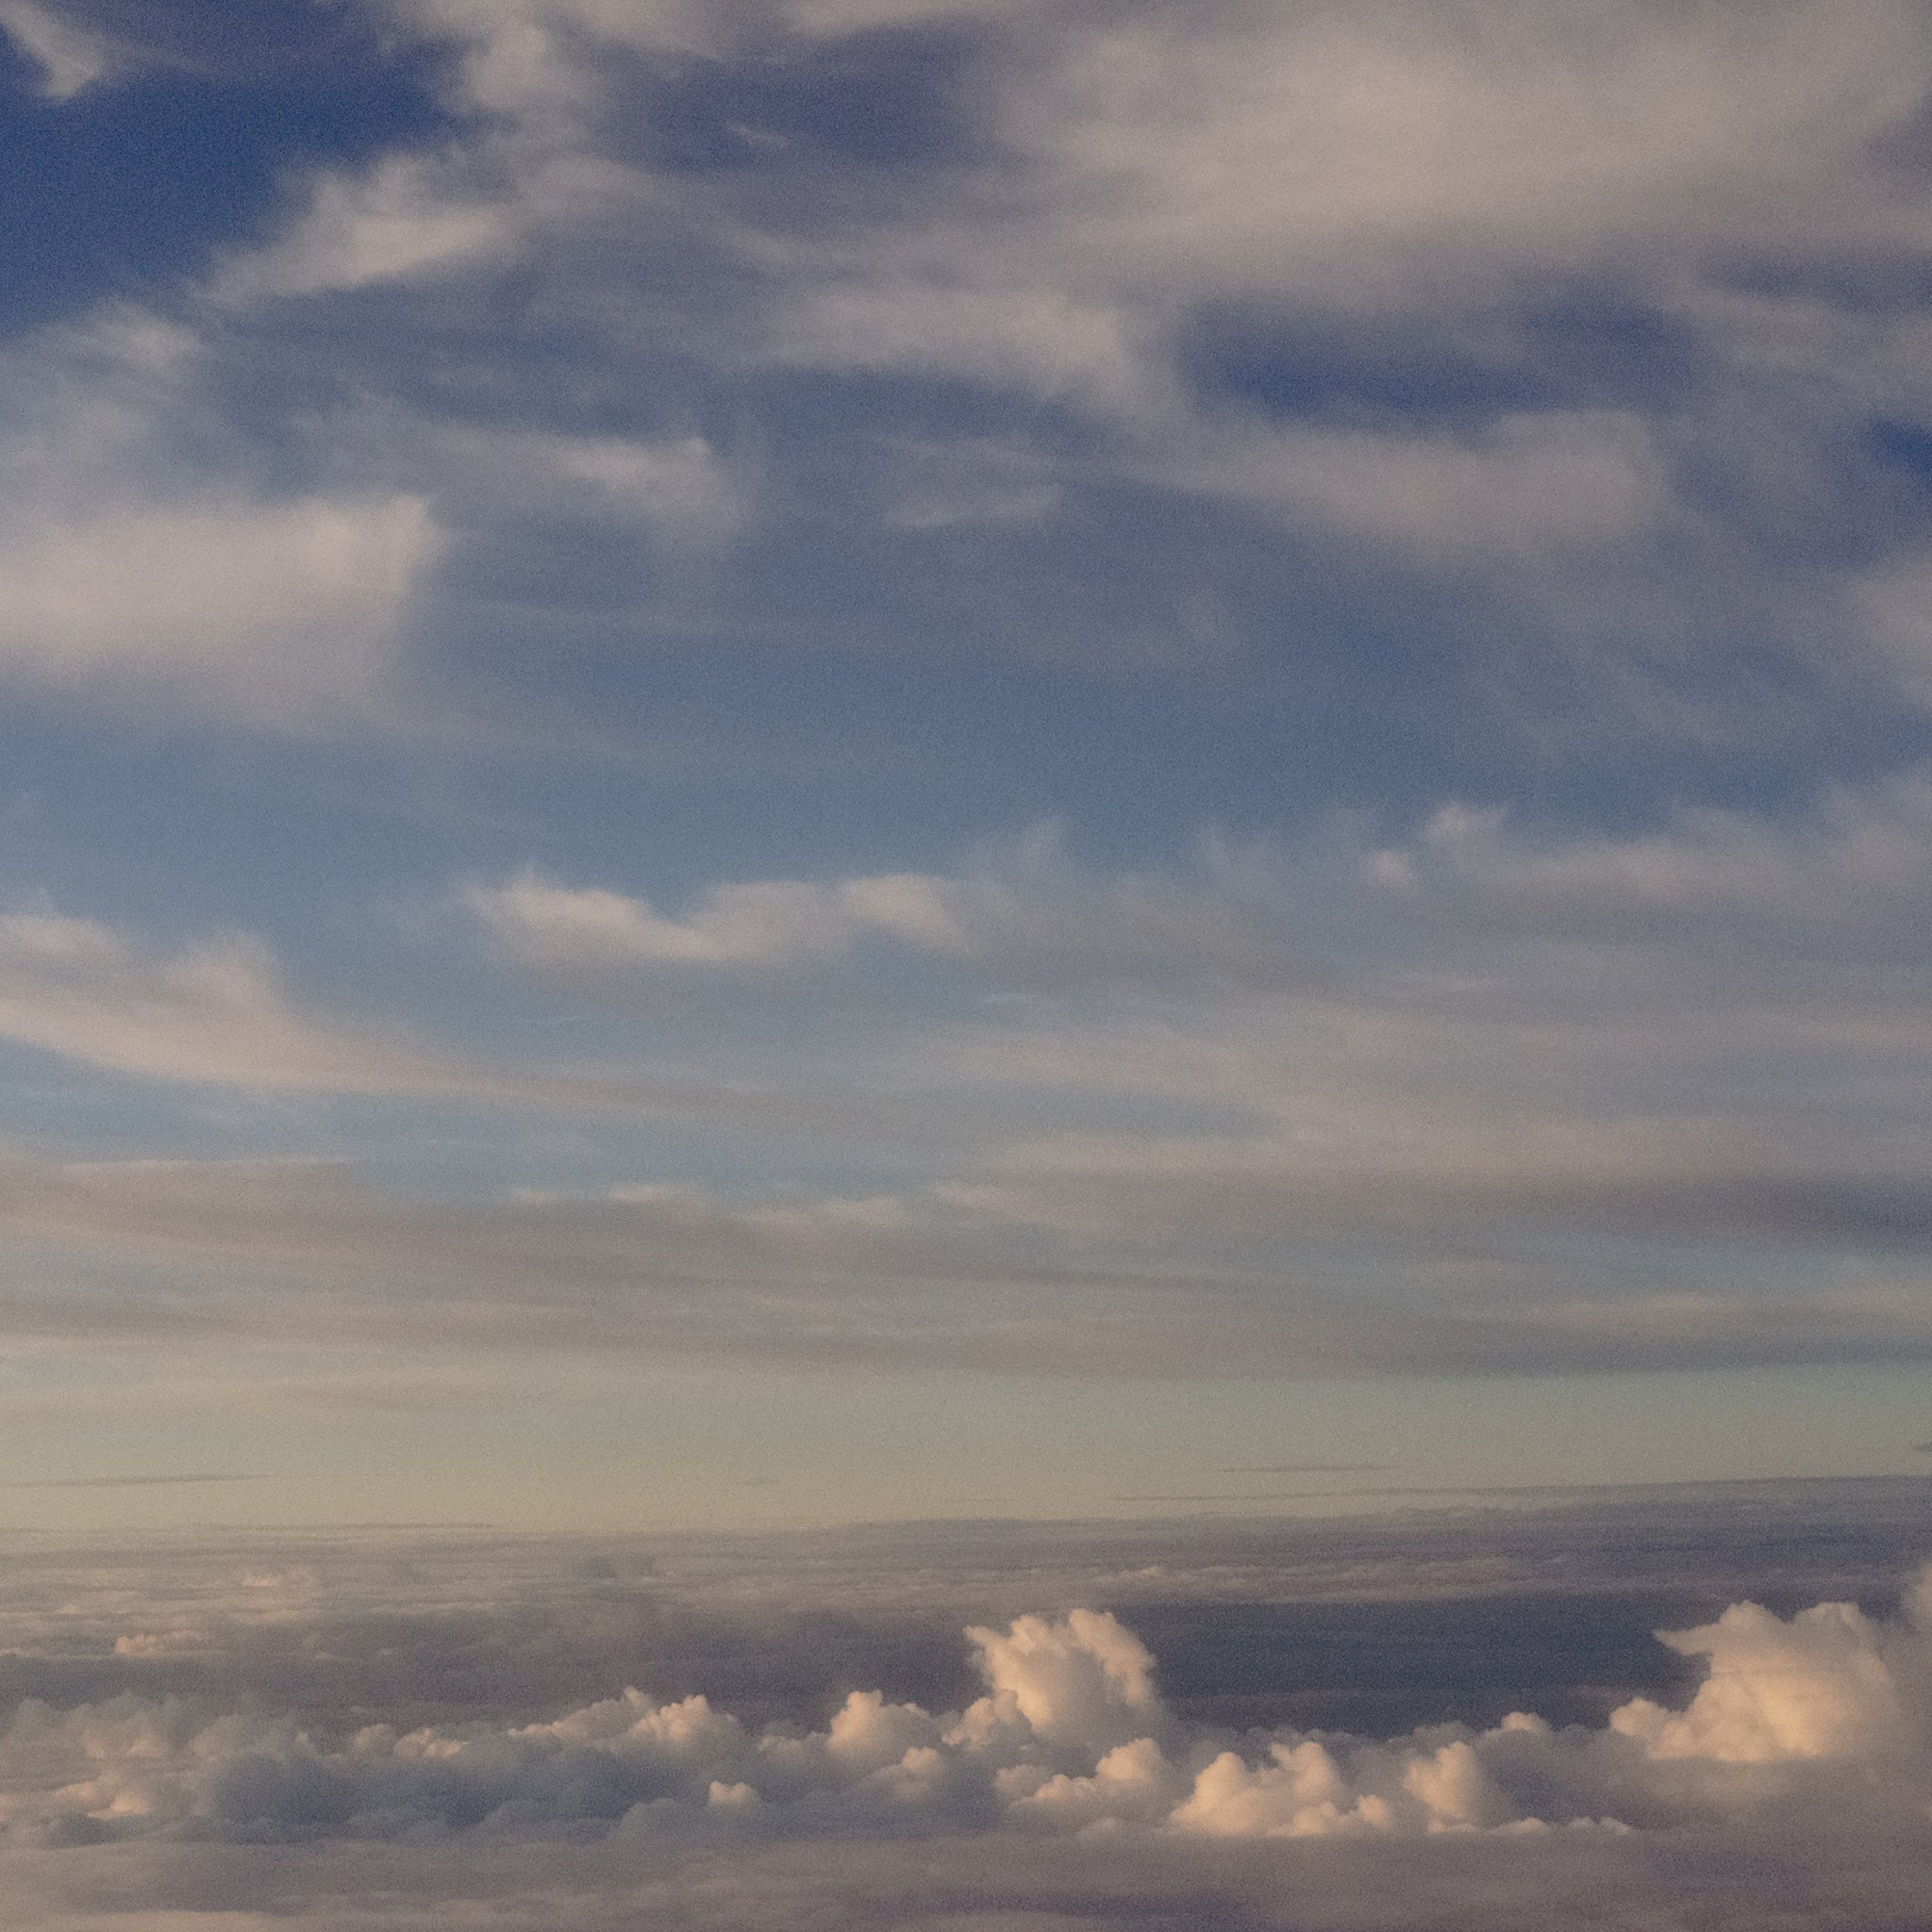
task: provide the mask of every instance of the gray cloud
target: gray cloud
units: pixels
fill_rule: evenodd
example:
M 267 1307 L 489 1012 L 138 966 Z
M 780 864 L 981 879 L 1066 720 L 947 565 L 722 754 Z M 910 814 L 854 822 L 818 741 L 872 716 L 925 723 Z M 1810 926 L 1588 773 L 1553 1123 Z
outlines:
M 14 1490 L 82 1489 L 111 1489 L 231 1484 L 261 1480 L 257 1476 L 242 1474 L 192 1472 L 179 1474 L 142 1474 L 8 1480 L 0 1483 L 0 1488 Z
M 1439 1269 L 1379 1264 L 1380 1292 L 1369 1298 L 1355 1268 L 1302 1290 L 1268 1288 L 1226 1268 L 1154 1268 L 1072 1243 L 1043 1258 L 1033 1237 L 1009 1242 L 958 1218 L 926 1218 L 891 1200 L 736 1206 L 689 1190 L 644 1188 L 598 1198 L 440 1204 L 383 1193 L 336 1168 L 136 1163 L 71 1169 L 15 1161 L 0 1201 L 0 1220 L 44 1257 L 108 1256 L 154 1285 L 152 1294 L 103 1293 L 56 1265 L 4 1298 L 5 1322 L 14 1335 L 98 1344 L 140 1339 L 191 1350 L 212 1341 L 409 1346 L 431 1361 L 446 1350 L 630 1351 L 767 1361 L 1008 1368 L 1077 1375 L 1308 1374 L 1369 1372 L 1539 1373 L 1919 1358 L 1932 1353 L 1932 1304 L 1923 1284 L 1761 1293 L 1692 1290 L 1554 1295 L 1541 1269 L 1528 1277 L 1534 1291 L 1443 1304 Z M 465 1383 L 429 1376 L 394 1399 L 462 1400 Z

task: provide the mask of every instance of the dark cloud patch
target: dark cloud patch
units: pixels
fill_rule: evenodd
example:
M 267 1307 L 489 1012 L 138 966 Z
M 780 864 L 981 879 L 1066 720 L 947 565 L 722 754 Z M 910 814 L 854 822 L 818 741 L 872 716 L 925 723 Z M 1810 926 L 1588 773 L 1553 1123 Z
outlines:
M 1193 1720 L 1239 1728 L 1281 1726 L 1384 1735 L 1445 1722 L 1491 1727 L 1514 1709 L 1533 1709 L 1556 1724 L 1602 1724 L 1612 1708 L 1637 1695 L 1678 1703 L 1695 1684 L 1697 1673 L 1688 1660 L 1656 1644 L 1654 1631 L 1706 1622 L 1725 1607 L 1710 1594 L 1676 1589 L 1590 1593 L 1510 1591 L 1446 1601 L 1294 1604 L 1122 1603 L 1120 1613 L 1160 1657 L 1162 1690 L 1174 1707 Z
M 1712 369 L 1699 332 L 1679 315 L 1646 306 L 1614 290 L 1541 301 L 1531 296 L 1518 308 L 1430 318 L 1425 327 L 1409 317 L 1336 319 L 1212 306 L 1191 319 L 1175 341 L 1176 360 L 1204 406 L 1241 406 L 1281 421 L 1393 425 L 1476 426 L 1497 416 L 1568 408 L 1674 408 L 1688 400 Z
M 1873 425 L 1871 433 L 1872 448 L 1880 458 L 1905 472 L 1920 489 L 1932 489 L 1932 429 L 1908 420 L 1882 420 Z

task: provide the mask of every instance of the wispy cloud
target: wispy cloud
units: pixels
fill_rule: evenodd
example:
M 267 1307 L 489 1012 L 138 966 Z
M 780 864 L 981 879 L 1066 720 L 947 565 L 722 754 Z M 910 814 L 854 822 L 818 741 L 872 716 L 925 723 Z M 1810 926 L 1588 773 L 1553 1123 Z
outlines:
M 487 1107 L 530 1107 L 591 1116 L 659 1113 L 688 1119 L 779 1123 L 805 1109 L 827 1121 L 841 1109 L 833 1092 L 789 1093 L 737 1077 L 660 1073 L 649 1067 L 518 1065 L 420 1043 L 398 1027 L 351 1015 L 315 1013 L 288 988 L 274 951 L 256 935 L 229 931 L 171 950 L 143 944 L 108 925 L 43 908 L 0 915 L 0 1037 L 85 1066 L 146 1081 L 284 1096 L 356 1095 Z
M 0 1036 L 92 1066 L 153 1079 L 275 1091 L 390 1093 L 484 1091 L 484 1078 L 420 1049 L 299 1014 L 291 1003 L 272 952 L 255 937 L 230 933 L 172 954 L 143 949 L 109 926 L 46 909 L 0 916 Z
M 7 0 L 0 7 L 0 27 L 40 67 L 42 92 L 51 101 L 67 101 L 102 78 L 112 69 L 112 52 L 107 41 L 60 11 L 44 8 L 30 0 Z
M 618 976 L 671 968 L 758 972 L 827 965 L 869 941 L 961 966 L 991 968 L 1011 974 L 1238 974 L 1263 979 L 1293 974 L 1293 958 L 1280 938 L 1224 891 L 1183 879 L 1150 875 L 1097 880 L 1071 864 L 1050 824 L 998 858 L 962 874 L 903 873 L 828 880 L 768 880 L 713 886 L 680 916 L 666 915 L 641 897 L 599 888 L 563 886 L 528 872 L 501 885 L 473 884 L 462 900 L 514 962 L 542 970 Z

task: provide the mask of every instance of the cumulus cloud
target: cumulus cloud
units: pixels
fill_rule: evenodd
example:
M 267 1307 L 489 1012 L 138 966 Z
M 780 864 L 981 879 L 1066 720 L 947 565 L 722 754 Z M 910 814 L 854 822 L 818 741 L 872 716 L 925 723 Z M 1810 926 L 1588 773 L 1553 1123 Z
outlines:
M 633 1689 L 541 1722 L 400 1727 L 377 1722 L 331 1739 L 275 1714 L 225 1712 L 128 1695 L 60 1711 L 27 1701 L 0 1739 L 8 1777 L 0 1813 L 16 1840 L 74 1843 L 158 1836 L 263 1842 L 547 1835 L 776 1839 L 975 1832 L 1150 1832 L 1157 1839 L 1393 1839 L 1488 1833 L 1507 1843 L 1562 1828 L 1620 1838 L 1680 1825 L 1708 1826 L 1767 1810 L 1828 1821 L 1848 1806 L 1904 1819 L 1923 1813 L 1932 1784 L 1924 1685 L 1932 1650 L 1917 1610 L 1897 1625 L 1877 1625 L 1845 1604 L 1825 1604 L 1786 1622 L 1753 1605 L 1736 1605 L 1708 1628 L 1665 1636 L 1674 1648 L 1707 1658 L 1707 1677 L 1680 1714 L 1641 1698 L 1614 1710 L 1606 1728 L 1557 1728 L 1520 1711 L 1488 1730 L 1441 1724 L 1386 1741 L 1290 1731 L 1240 1735 L 1181 1724 L 1156 1694 L 1148 1653 L 1110 1613 L 1088 1610 L 968 1631 L 985 1694 L 960 1710 L 935 1713 L 868 1690 L 850 1691 L 824 1729 L 751 1728 L 698 1693 L 663 1701 Z

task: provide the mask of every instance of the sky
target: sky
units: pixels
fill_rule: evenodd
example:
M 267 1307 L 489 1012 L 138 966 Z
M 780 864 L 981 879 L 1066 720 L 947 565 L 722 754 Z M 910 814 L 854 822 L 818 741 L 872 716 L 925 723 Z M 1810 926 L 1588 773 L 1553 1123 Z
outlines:
M 23 1529 L 477 1521 L 517 1530 L 727 1529 L 907 1518 L 1088 1519 L 1403 1508 L 1497 1487 L 1905 1476 L 1932 1467 L 1932 11 L 1901 0 L 0 0 L 0 1520 Z

